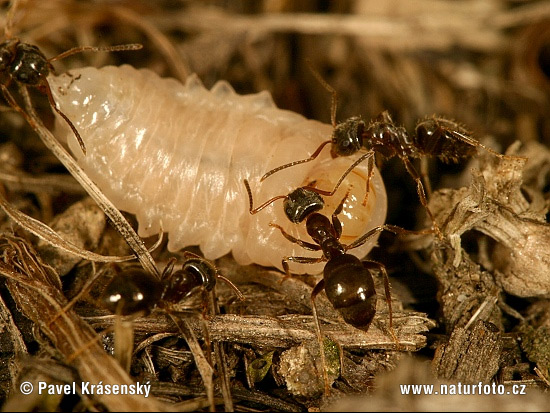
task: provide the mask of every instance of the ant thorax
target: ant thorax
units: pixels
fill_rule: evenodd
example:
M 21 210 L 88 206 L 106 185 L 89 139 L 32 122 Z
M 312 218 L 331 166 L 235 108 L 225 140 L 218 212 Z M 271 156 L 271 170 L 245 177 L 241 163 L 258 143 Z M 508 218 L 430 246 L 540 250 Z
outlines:
M 409 134 L 404 127 L 395 125 L 388 112 L 384 111 L 371 123 L 363 135 L 363 145 L 368 150 L 372 150 L 379 154 L 385 158 L 392 158 L 393 156 L 410 157 L 419 157 L 420 154 Z

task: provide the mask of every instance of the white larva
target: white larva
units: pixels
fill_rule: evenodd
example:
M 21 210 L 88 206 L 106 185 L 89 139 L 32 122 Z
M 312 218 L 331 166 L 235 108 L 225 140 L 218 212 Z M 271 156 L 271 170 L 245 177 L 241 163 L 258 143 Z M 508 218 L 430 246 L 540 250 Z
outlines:
M 173 79 L 159 78 L 153 71 L 126 66 L 98 68 L 87 67 L 48 79 L 59 107 L 77 127 L 87 148 L 87 155 L 83 155 L 72 133 L 58 122 L 58 130 L 64 130 L 68 145 L 81 166 L 119 209 L 136 214 L 140 236 L 146 237 L 157 233 L 161 227 L 168 232 L 168 247 L 172 252 L 191 245 L 198 245 L 206 258 L 216 259 L 231 251 L 239 264 L 253 263 L 281 268 L 281 259 L 286 256 L 320 256 L 320 252 L 310 252 L 286 240 L 278 230 L 269 226 L 270 221 L 279 224 L 296 237 L 309 241 L 304 225 L 291 224 L 284 215 L 281 200 L 252 217 L 248 212 L 248 199 L 242 179 L 250 180 L 256 205 L 276 195 L 283 195 L 314 180 L 323 188 L 331 188 L 349 165 L 351 160 L 343 158 L 332 159 L 327 150 L 315 161 L 282 171 L 260 185 L 259 178 L 271 168 L 305 157 L 331 134 L 332 127 L 275 106 L 268 92 L 238 96 L 227 82 L 219 81 L 209 92 L 195 76 L 189 77 L 185 85 Z M 367 207 L 361 205 L 365 190 L 366 164 L 353 170 L 335 196 L 327 198 L 324 214 L 331 214 L 348 189 L 352 189 L 341 216 L 344 228 L 342 242 L 348 243 L 385 220 L 387 200 L 383 183 L 377 170 L 372 181 Z M 294 264 L 292 271 L 313 273 L 322 271 L 324 263 L 314 265 Z M 361 258 L 376 244 L 375 238 L 353 252 Z

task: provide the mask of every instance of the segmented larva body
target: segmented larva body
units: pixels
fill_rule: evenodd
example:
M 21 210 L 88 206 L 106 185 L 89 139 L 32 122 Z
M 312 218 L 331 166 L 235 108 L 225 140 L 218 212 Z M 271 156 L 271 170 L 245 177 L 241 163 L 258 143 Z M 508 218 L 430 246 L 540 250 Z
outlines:
M 185 85 L 173 79 L 161 78 L 152 71 L 125 65 L 119 67 L 109 66 L 99 69 L 87 67 L 48 79 L 60 110 L 68 116 L 79 131 L 88 151 L 84 156 L 72 133 L 59 121 L 58 129 L 65 133 L 68 144 L 79 164 L 119 209 L 135 214 L 139 225 L 138 233 L 144 237 L 157 234 L 161 227 L 168 232 L 168 247 L 172 252 L 191 245 L 198 245 L 206 258 L 215 259 L 231 251 L 239 264 L 254 263 L 281 268 L 281 258 L 288 256 L 320 256 L 320 252 L 310 252 L 286 240 L 277 229 L 269 226 L 270 222 L 279 224 L 291 234 L 305 240 L 310 240 L 303 225 L 291 224 L 284 214 L 281 200 L 255 215 L 248 213 L 248 199 L 243 179 L 250 180 L 256 206 L 276 195 L 284 195 L 315 180 L 320 188 L 331 188 L 350 164 L 350 159 L 331 159 L 328 150 L 315 161 L 279 172 L 261 184 L 258 179 L 269 169 L 306 156 L 331 134 L 333 127 L 275 107 L 269 92 L 238 96 L 227 82 L 219 81 L 209 92 L 195 76 L 190 76 Z M 335 196 L 328 198 L 324 211 L 329 216 L 348 190 L 352 188 L 341 217 L 343 224 L 343 242 L 349 242 L 385 220 L 387 200 L 383 183 L 377 170 L 371 183 L 368 206 L 362 206 L 367 172 L 364 165 L 352 171 Z M 292 271 L 314 273 L 322 270 L 324 263 L 312 265 L 294 264 Z M 362 258 L 374 245 L 376 238 L 353 252 Z

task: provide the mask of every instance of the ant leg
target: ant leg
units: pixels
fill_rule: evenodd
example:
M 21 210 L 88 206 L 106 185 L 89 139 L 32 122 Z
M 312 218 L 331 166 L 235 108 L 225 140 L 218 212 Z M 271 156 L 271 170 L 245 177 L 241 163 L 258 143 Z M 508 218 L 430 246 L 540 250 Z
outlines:
M 406 168 L 408 173 L 413 179 L 416 183 L 417 188 L 417 192 L 421 203 L 425 209 L 431 220 L 433 228 L 439 239 L 442 240 L 444 239 L 443 235 L 440 230 L 430 209 L 429 208 L 423 184 L 418 173 L 410 161 L 407 157 L 400 157 Z
M 420 158 L 420 169 L 422 180 L 423 180 L 427 195 L 428 198 L 430 198 L 432 193 L 432 189 L 430 180 L 429 175 L 429 166 L 428 159 L 425 155 Z
M 371 238 L 385 230 L 392 232 L 397 235 L 425 235 L 434 233 L 434 229 L 422 230 L 409 230 L 393 225 L 389 224 L 385 224 L 373 228 L 350 244 L 345 246 L 345 251 L 356 248 L 362 245 Z
M 86 148 L 81 136 L 72 122 L 57 106 L 52 94 L 51 89 L 47 80 L 43 77 L 41 86 L 45 91 L 51 106 L 65 121 L 71 129 L 76 138 L 83 153 L 86 155 Z
M 374 156 L 374 151 L 370 151 L 365 154 L 361 155 L 344 173 L 339 179 L 332 191 L 328 191 L 319 189 L 315 187 L 310 186 L 306 186 L 303 188 L 311 190 L 321 195 L 328 196 L 334 195 L 343 181 L 351 171 L 366 159 L 369 159 L 368 163 L 369 167 L 369 173 L 366 182 L 366 187 L 367 187 L 364 201 L 366 206 L 366 200 L 368 196 L 370 181 L 371 178 L 374 173 L 374 163 L 373 159 L 371 160 Z
M 244 301 L 245 300 L 245 296 L 243 294 L 233 282 L 221 274 L 217 272 L 216 273 L 216 278 L 226 283 L 235 293 L 240 301 Z
M 452 131 L 452 135 L 461 141 L 475 147 L 478 147 L 483 149 L 489 153 L 501 159 L 526 159 L 522 156 L 510 155 L 502 154 L 496 151 L 491 148 L 486 146 L 477 140 L 461 133 L 457 131 Z
M 341 222 L 338 217 L 338 215 L 342 212 L 343 206 L 349 194 L 349 189 L 348 191 L 339 204 L 335 210 L 332 215 L 332 224 L 336 232 L 336 238 L 339 240 L 342 234 L 342 226 Z
M 309 250 L 314 251 L 318 251 L 322 249 L 319 245 L 308 242 L 301 240 L 298 239 L 289 234 L 280 226 L 278 224 L 270 223 L 269 226 L 274 227 L 279 229 L 284 237 L 291 242 L 297 244 L 303 248 Z
M 320 153 L 324 147 L 328 144 L 332 142 L 332 140 L 328 140 L 320 144 L 320 145 L 311 156 L 305 159 L 300 160 L 291 162 L 287 164 L 282 165 L 271 170 L 266 173 L 261 177 L 260 182 L 262 182 L 270 176 L 275 173 L 279 171 L 293 166 L 312 161 L 317 158 Z
M 312 291 L 311 298 L 312 310 L 316 333 L 319 345 L 321 363 L 323 367 L 323 376 L 325 391 L 325 395 L 330 395 L 330 388 L 328 375 L 326 363 L 326 358 L 324 350 L 323 340 L 322 333 L 318 316 L 317 309 L 315 302 L 315 299 L 320 292 L 324 289 L 325 285 L 324 278 L 317 283 L 317 284 Z
M 24 117 L 25 119 L 34 130 L 38 127 L 34 121 L 27 113 L 17 102 L 13 96 L 5 85 L 0 85 L 4 97 L 10 106 Z M 26 89 L 25 85 L 20 87 Z
M 169 278 L 173 271 L 173 269 L 178 258 L 172 257 L 168 260 L 167 264 L 163 270 L 161 274 L 161 281 L 163 281 Z
M 389 331 L 392 338 L 396 344 L 399 349 L 400 346 L 399 341 L 396 336 L 393 327 L 393 317 L 391 297 L 389 278 L 385 267 L 382 263 L 375 261 L 368 260 L 370 261 L 363 261 L 363 266 L 368 270 L 377 270 L 382 273 L 384 282 L 385 295 L 389 313 Z
M 285 274 L 285 276 L 281 282 L 283 282 L 292 276 L 290 271 L 289 262 L 293 262 L 303 264 L 312 264 L 321 262 L 325 260 L 324 256 L 317 258 L 311 257 L 289 256 L 291 257 L 284 257 L 282 260 L 282 264 Z

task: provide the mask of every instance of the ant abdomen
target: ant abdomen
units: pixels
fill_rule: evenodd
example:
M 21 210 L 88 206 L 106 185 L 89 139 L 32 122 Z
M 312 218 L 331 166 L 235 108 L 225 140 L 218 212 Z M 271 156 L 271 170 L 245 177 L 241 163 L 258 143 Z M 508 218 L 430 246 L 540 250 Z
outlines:
M 342 316 L 347 323 L 357 328 L 366 330 L 370 325 L 376 311 L 376 306 L 377 298 L 373 280 L 369 271 L 358 258 L 349 254 L 346 254 L 335 257 L 327 262 L 324 271 L 325 292 L 329 300 L 333 306 Z
M 474 145 L 469 138 L 470 132 L 455 122 L 445 119 L 437 117 L 432 117 L 419 122 L 416 127 L 416 133 L 414 137 L 415 145 L 424 155 L 434 156 L 444 162 L 448 163 L 452 162 L 457 163 L 459 160 L 469 158 L 476 154 L 478 146 Z
M 130 268 L 116 275 L 106 287 L 102 294 L 101 299 L 103 306 L 108 310 L 114 314 L 125 315 L 131 315 L 140 312 L 149 313 L 154 307 L 160 299 L 163 293 L 163 288 L 161 282 L 147 272 L 140 268 Z

